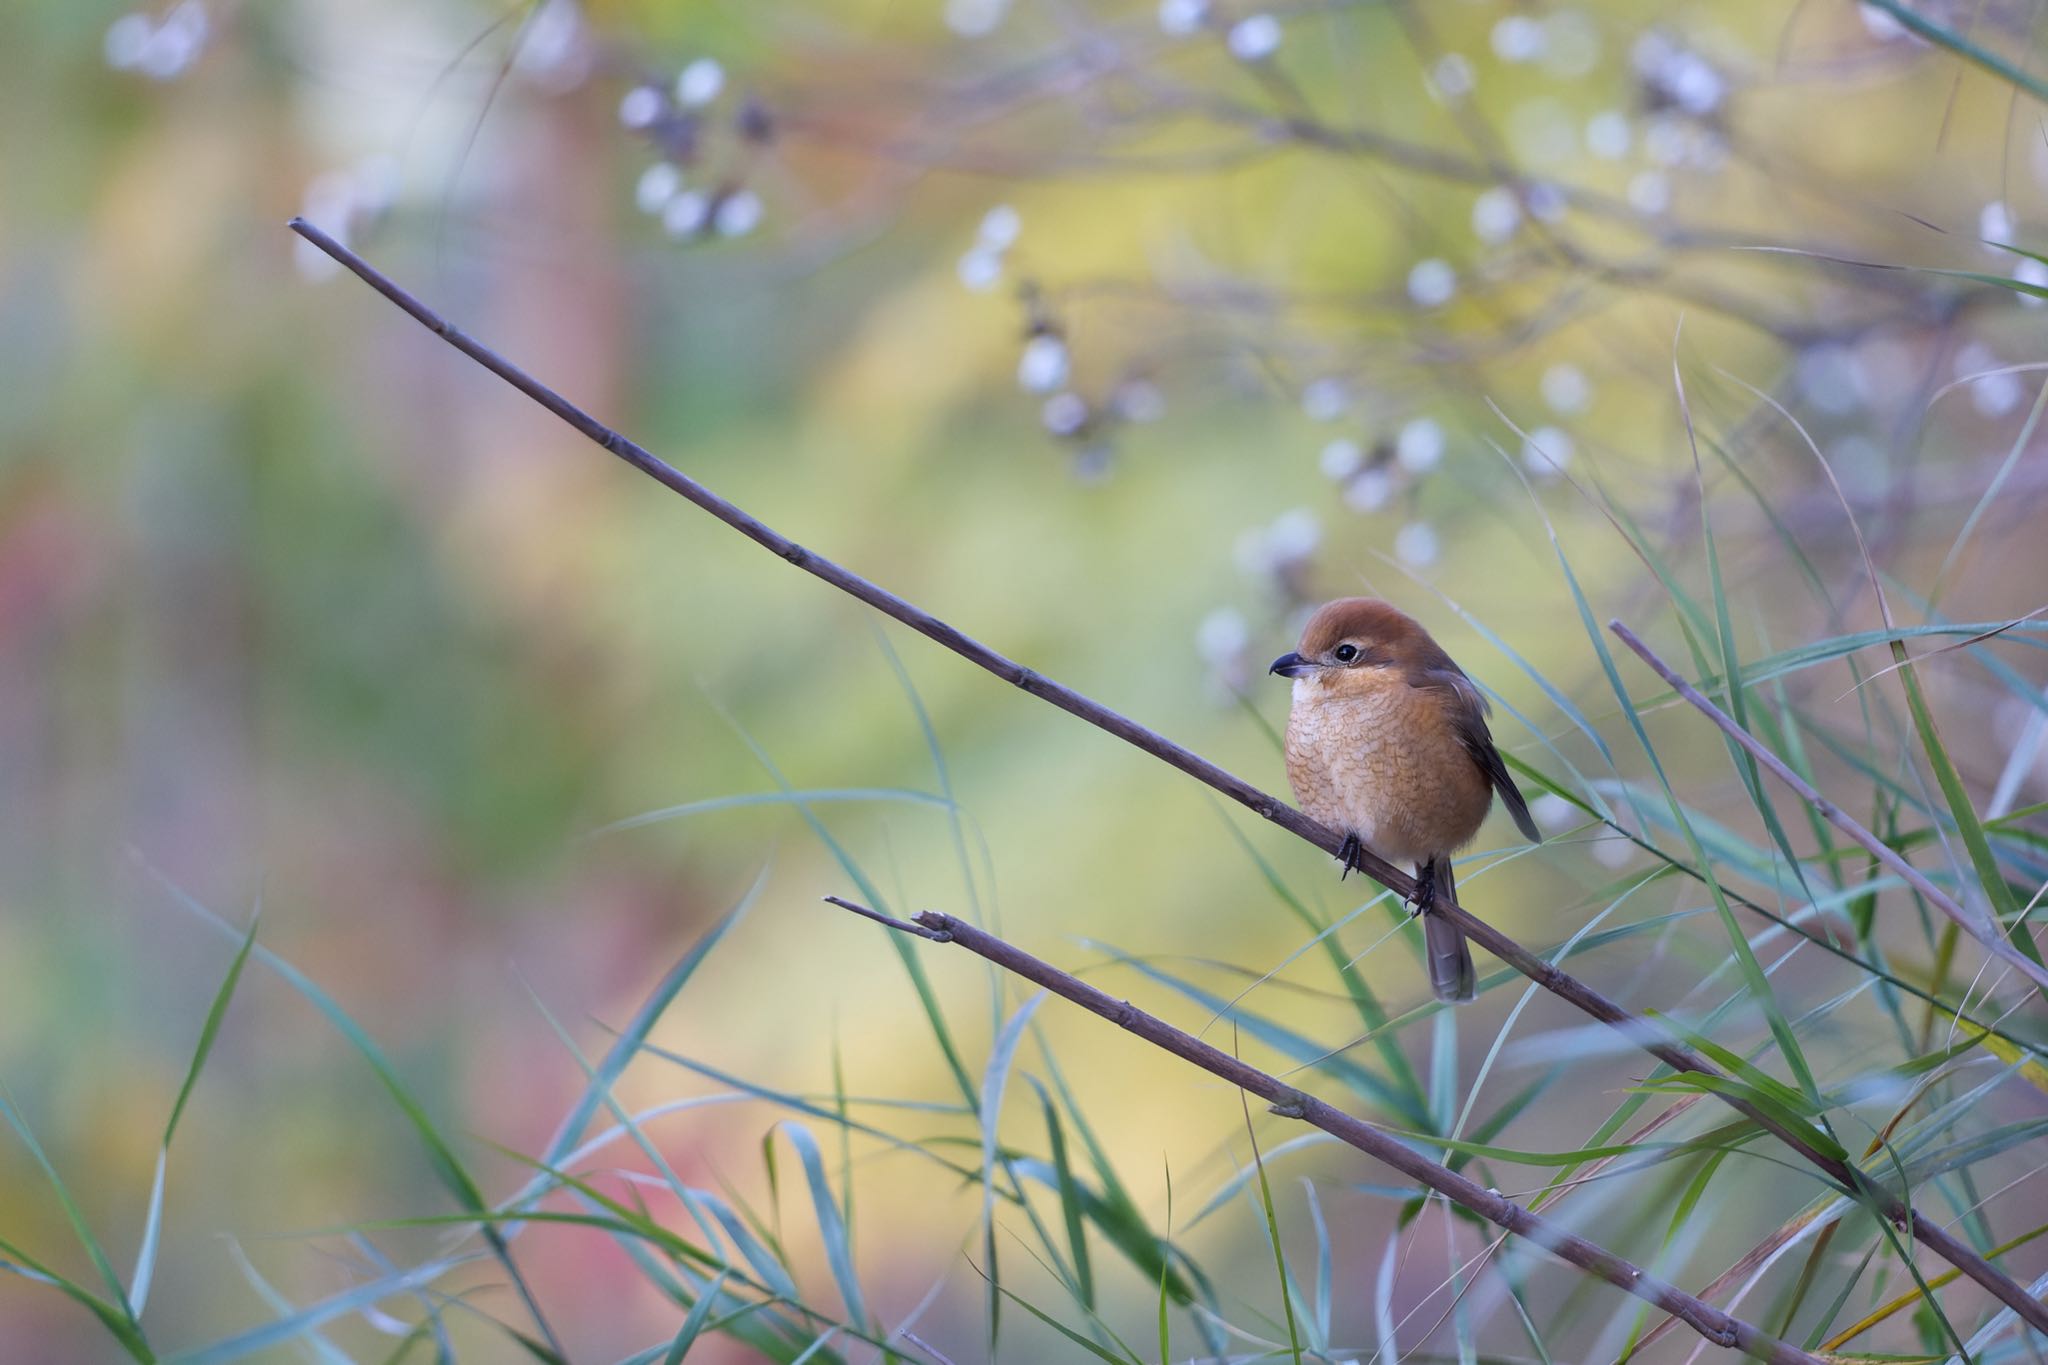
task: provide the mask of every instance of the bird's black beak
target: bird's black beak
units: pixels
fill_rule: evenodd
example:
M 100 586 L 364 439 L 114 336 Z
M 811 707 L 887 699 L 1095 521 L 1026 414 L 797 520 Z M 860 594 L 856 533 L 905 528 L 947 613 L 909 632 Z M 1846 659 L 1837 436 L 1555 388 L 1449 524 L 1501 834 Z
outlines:
M 1311 662 L 1296 652 L 1290 652 L 1280 656 L 1274 660 L 1269 669 L 1269 673 L 1291 678 L 1298 677 L 1313 666 Z

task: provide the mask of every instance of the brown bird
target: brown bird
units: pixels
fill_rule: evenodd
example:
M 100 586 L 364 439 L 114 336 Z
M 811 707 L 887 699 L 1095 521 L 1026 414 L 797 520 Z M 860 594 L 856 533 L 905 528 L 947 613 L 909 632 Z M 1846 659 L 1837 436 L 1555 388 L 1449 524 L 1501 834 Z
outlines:
M 1475 972 L 1465 936 L 1456 925 L 1430 912 L 1438 896 L 1456 900 L 1451 855 L 1476 835 L 1497 791 L 1521 832 L 1534 843 L 1541 837 L 1487 730 L 1488 703 L 1473 683 L 1418 622 L 1381 599 L 1347 598 L 1328 602 L 1308 620 L 1297 649 L 1274 660 L 1269 672 L 1293 679 L 1293 700 L 1284 741 L 1290 785 L 1305 814 L 1346 835 L 1340 858 L 1348 871 L 1363 870 L 1358 851 L 1367 846 L 1387 861 L 1413 863 L 1418 883 L 1414 910 L 1425 917 L 1426 956 L 1432 989 L 1444 1001 L 1469 1001 L 1475 996 Z

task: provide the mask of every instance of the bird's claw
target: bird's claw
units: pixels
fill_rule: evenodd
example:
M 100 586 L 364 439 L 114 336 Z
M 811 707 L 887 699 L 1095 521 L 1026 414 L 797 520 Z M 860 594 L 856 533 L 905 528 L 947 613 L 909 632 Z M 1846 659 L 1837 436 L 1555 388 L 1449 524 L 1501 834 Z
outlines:
M 1354 871 L 1364 874 L 1366 870 L 1363 863 L 1363 845 L 1355 831 L 1346 834 L 1337 855 L 1343 869 L 1340 873 L 1340 882 Z
M 1435 878 L 1433 865 L 1419 869 L 1415 884 L 1415 890 L 1410 902 L 1411 918 L 1418 917 L 1434 910 L 1435 892 Z

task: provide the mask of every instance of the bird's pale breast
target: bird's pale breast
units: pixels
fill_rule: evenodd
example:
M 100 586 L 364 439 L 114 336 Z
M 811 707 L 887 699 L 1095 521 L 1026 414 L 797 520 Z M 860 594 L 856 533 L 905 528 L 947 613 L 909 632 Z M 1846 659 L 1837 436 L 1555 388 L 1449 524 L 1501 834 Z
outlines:
M 1388 861 L 1418 863 L 1464 846 L 1478 830 L 1489 808 L 1492 793 L 1484 776 L 1460 740 L 1444 708 L 1432 692 L 1414 688 L 1397 671 L 1375 670 L 1342 678 L 1342 691 L 1318 678 L 1297 679 L 1286 735 L 1286 763 L 1290 783 L 1304 812 L 1334 829 L 1356 832 L 1366 845 Z

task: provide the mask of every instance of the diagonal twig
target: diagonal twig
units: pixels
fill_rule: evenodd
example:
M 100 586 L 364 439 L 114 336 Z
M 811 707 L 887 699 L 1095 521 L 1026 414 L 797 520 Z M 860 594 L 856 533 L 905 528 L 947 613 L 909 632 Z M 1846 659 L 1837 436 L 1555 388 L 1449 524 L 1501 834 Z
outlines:
M 597 419 L 458 329 L 347 247 L 303 218 L 293 218 L 289 227 L 441 338 L 600 446 L 774 554 L 926 636 L 1018 688 L 1074 715 L 1195 778 L 1334 857 L 1344 844 L 1339 835 L 1286 803 L 1138 723 L 1008 658 L 899 596 L 796 543 Z M 1846 1192 L 1857 1193 L 1891 1221 L 1979 1284 L 2036 1329 L 2048 1334 L 2048 1309 L 1982 1256 L 1863 1172 L 1819 1149 L 1734 1087 L 1720 1087 L 1715 1095 L 1797 1152 Z M 1672 1069 L 1713 1077 L 1724 1075 L 1707 1057 L 1682 1043 L 1668 1030 L 1628 1010 L 1445 897 L 1437 899 L 1434 912 L 1453 920 L 1470 939 L 1548 991 L 1618 1031 Z M 1397 895 L 1413 899 L 1415 879 L 1367 850 L 1352 864 Z
M 1708 1341 L 1778 1365 L 1820 1365 L 1819 1358 L 1794 1347 L 1664 1281 L 1640 1267 L 1432 1159 L 1370 1123 L 1314 1097 L 960 919 L 935 911 L 924 911 L 910 925 L 896 920 L 892 926 L 938 942 L 951 942 L 1114 1023 L 1147 1042 L 1268 1102 L 1271 1113 L 1304 1121 L 1564 1261 L 1650 1303 L 1693 1328 Z M 838 897 L 828 897 L 829 902 L 887 924 L 889 918 Z
M 2044 990 L 2048 990 L 2048 969 L 2024 955 L 1977 918 L 1970 915 L 1954 897 L 1943 891 L 1902 856 L 1805 781 L 1769 749 L 1740 726 L 1659 657 L 1623 623 L 1611 620 L 1608 628 L 1687 701 L 1818 812 L 1941 911 L 1981 945 L 1985 951 L 2023 973 Z

